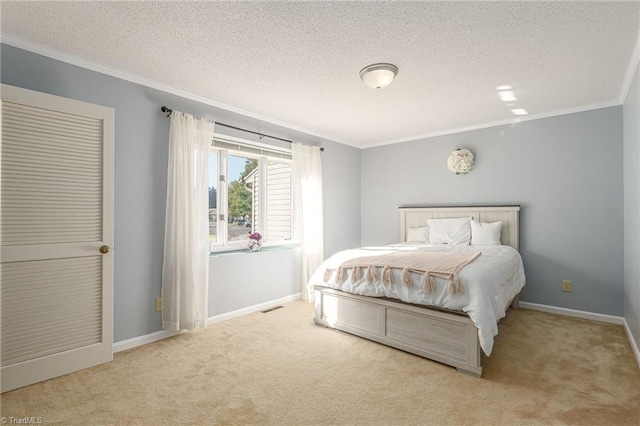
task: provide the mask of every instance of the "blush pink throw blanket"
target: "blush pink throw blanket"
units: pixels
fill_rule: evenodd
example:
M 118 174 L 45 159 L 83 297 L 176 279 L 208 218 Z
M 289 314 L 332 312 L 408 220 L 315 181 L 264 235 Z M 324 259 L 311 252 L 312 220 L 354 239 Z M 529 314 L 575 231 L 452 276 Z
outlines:
M 335 271 L 336 275 L 335 281 L 342 284 L 347 278 L 347 271 L 352 270 L 351 279 L 354 286 L 364 277 L 368 285 L 380 277 L 384 285 L 393 285 L 392 269 L 402 269 L 401 277 L 403 284 L 410 286 L 414 284 L 410 273 L 423 274 L 422 283 L 423 289 L 428 293 L 435 292 L 435 285 L 434 276 L 448 279 L 449 287 L 448 291 L 450 295 L 463 293 L 463 288 L 458 275 L 459 271 L 478 257 L 482 253 L 478 252 L 397 252 L 375 256 L 365 256 L 349 260 L 341 264 L 337 270 L 327 269 L 324 275 L 325 281 L 329 280 Z

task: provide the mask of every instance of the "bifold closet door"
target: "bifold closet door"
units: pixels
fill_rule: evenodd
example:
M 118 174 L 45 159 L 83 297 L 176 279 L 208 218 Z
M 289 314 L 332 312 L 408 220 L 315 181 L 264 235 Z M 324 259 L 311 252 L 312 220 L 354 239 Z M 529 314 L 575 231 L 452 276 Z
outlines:
M 0 179 L 0 387 L 4 392 L 112 360 L 113 332 L 113 189 L 114 109 L 14 87 L 2 84 L 0 95 L 2 99 Z

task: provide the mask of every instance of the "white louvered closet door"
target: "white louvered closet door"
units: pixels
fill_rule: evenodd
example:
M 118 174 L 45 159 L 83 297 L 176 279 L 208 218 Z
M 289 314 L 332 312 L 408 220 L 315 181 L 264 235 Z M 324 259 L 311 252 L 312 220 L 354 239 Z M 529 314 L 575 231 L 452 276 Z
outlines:
M 9 86 L 3 84 L 0 93 L 2 100 L 0 178 L 0 333 L 1 392 L 4 392 L 112 360 L 113 328 L 113 176 L 114 109 Z

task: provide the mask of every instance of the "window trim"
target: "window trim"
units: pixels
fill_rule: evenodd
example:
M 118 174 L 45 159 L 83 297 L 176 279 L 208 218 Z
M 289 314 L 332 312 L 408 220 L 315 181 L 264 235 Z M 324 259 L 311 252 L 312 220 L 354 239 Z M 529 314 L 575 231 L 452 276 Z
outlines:
M 255 155 L 292 160 L 292 149 L 270 145 L 259 142 L 255 142 L 239 138 L 214 133 L 212 140 L 211 147 L 217 149 L 225 149 L 238 152 L 242 154 L 247 154 L 252 153 Z
M 223 236 L 223 242 L 209 243 L 209 249 L 210 255 L 246 249 L 246 241 L 228 241 L 228 178 L 227 174 L 228 156 L 231 155 L 258 160 L 258 166 L 260 193 L 266 195 L 267 179 L 267 166 L 269 161 L 292 164 L 292 149 L 279 147 L 214 133 L 210 149 L 217 153 L 218 187 L 216 191 L 217 219 L 217 229 L 218 235 Z M 293 228 L 291 238 L 287 240 L 265 241 L 262 247 L 273 247 L 298 245 L 298 241 L 293 238 Z M 267 203 L 263 201 L 259 206 L 258 216 L 260 227 L 266 226 L 267 220 Z M 255 229 L 265 236 L 266 229 Z M 225 176 L 224 182 L 220 180 L 220 176 Z M 292 201 L 292 222 L 293 220 L 293 199 Z M 219 219 L 223 214 L 224 220 Z

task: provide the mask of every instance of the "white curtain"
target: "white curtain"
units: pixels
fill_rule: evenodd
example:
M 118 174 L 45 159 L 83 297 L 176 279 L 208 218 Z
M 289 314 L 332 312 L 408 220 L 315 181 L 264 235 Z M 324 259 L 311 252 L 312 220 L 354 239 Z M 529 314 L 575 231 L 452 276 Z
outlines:
M 294 234 L 300 243 L 302 262 L 302 275 L 301 292 L 303 300 L 312 300 L 313 294 L 308 294 L 306 285 L 311 275 L 320 265 L 324 259 L 323 236 L 323 210 L 322 169 L 320 148 L 297 143 L 293 143 L 292 148 L 293 166 L 292 164 L 295 215 L 294 228 Z
M 162 314 L 163 328 L 170 330 L 192 330 L 206 325 L 207 310 L 209 246 L 208 189 L 208 155 L 215 123 L 174 110 L 171 116 L 169 151 L 165 235 L 162 291 L 163 307 Z

